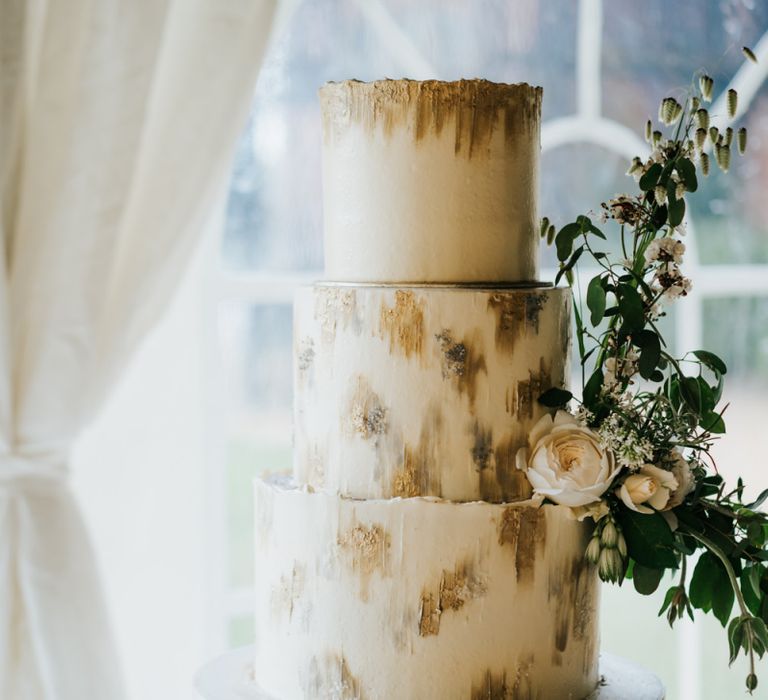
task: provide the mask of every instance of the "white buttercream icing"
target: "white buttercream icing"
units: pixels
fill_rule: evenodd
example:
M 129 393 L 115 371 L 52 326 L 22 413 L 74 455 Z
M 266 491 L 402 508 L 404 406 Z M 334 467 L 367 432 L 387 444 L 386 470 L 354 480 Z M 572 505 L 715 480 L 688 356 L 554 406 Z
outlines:
M 455 82 L 390 80 L 367 83 L 352 81 L 328 84 L 320 91 L 324 122 L 323 187 L 326 277 L 330 280 L 396 282 L 516 282 L 536 280 L 538 240 L 536 234 L 541 89 L 524 84 L 508 85 L 479 80 L 464 80 Z
M 266 692 L 282 700 L 427 700 L 507 700 L 511 698 L 581 699 L 587 696 L 597 684 L 597 578 L 582 556 L 590 528 L 573 520 L 565 509 L 471 503 L 458 504 L 436 499 L 351 500 L 325 492 L 314 493 L 259 481 L 256 485 L 256 676 Z
M 297 481 L 355 497 L 434 495 L 457 501 L 482 500 L 496 502 L 523 499 L 529 494 L 527 478 L 515 468 L 515 452 L 527 443 L 527 434 L 546 410 L 536 399 L 552 386 L 563 386 L 568 376 L 569 290 L 540 287 L 525 289 L 377 286 L 326 284 L 300 290 L 295 298 L 294 475 Z

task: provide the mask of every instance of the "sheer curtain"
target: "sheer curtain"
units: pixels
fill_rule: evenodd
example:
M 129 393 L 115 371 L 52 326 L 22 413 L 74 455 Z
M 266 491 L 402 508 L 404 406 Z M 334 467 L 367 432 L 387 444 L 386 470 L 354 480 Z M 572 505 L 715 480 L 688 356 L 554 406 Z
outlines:
M 18 700 L 119 700 L 123 690 L 91 546 L 68 484 L 67 463 L 72 441 L 95 416 L 127 360 L 168 303 L 228 169 L 234 144 L 245 119 L 277 0 L 0 0 L 0 231 L 2 235 L 0 278 L 0 697 Z

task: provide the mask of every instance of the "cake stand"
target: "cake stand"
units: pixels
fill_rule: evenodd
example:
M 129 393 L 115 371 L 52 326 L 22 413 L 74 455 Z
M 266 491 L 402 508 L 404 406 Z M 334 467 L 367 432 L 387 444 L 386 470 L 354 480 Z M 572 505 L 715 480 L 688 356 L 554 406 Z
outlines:
M 259 689 L 257 679 L 252 678 L 251 661 L 254 652 L 253 647 L 244 647 L 225 654 L 208 663 L 197 675 L 195 682 L 197 690 L 205 700 L 281 700 L 267 695 Z M 656 676 L 640 666 L 624 659 L 608 654 L 601 654 L 600 659 L 601 684 L 587 700 L 663 700 L 665 696 L 664 687 Z

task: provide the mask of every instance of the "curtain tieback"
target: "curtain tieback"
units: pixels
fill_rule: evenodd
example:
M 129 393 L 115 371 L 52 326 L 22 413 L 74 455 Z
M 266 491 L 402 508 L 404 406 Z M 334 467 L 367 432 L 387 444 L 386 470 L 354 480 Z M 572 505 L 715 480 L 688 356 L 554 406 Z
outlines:
M 66 455 L 60 454 L 43 453 L 17 454 L 7 454 L 0 454 L 0 490 L 5 490 L 32 480 L 38 481 L 42 480 L 52 484 L 66 481 L 68 475 Z

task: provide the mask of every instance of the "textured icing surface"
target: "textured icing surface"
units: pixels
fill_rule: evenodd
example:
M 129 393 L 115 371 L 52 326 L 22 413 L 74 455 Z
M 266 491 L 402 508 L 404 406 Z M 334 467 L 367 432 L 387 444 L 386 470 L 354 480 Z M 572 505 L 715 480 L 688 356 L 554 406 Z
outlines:
M 542 89 L 526 84 L 495 83 L 481 79 L 446 82 L 434 80 L 420 81 L 404 80 L 381 80 L 368 83 L 354 80 L 328 83 L 319 90 L 323 119 L 324 137 L 329 140 L 343 138 L 350 124 L 359 124 L 370 133 L 379 130 L 388 135 L 405 128 L 417 142 L 431 135 L 439 136 L 446 128 L 454 138 L 454 151 L 470 157 L 489 144 L 495 129 L 502 129 L 506 138 L 513 138 L 525 128 L 529 130 L 537 125 L 540 117 Z
M 361 501 L 264 482 L 256 482 L 256 550 L 257 582 L 255 675 L 268 693 L 285 700 L 401 700 L 498 698 L 504 700 L 585 698 L 597 684 L 597 616 L 598 588 L 595 572 L 582 557 L 590 527 L 572 520 L 565 510 L 550 505 L 539 509 L 521 504 L 456 503 L 422 498 Z
M 435 496 L 457 501 L 483 500 L 497 502 L 529 498 L 528 480 L 515 468 L 515 451 L 526 443 L 528 431 L 544 412 L 536 398 L 548 388 L 566 383 L 569 334 L 569 296 L 567 290 L 542 287 L 527 289 L 479 289 L 464 287 L 349 286 L 325 284 L 299 290 L 295 305 L 295 414 L 294 477 L 298 482 L 360 498 Z
M 333 280 L 380 282 L 508 282 L 536 280 L 538 239 L 536 235 L 541 89 L 525 85 L 496 84 L 478 80 L 452 82 L 398 80 L 363 83 L 352 81 L 330 84 L 320 90 L 324 127 L 323 170 L 326 277 Z

